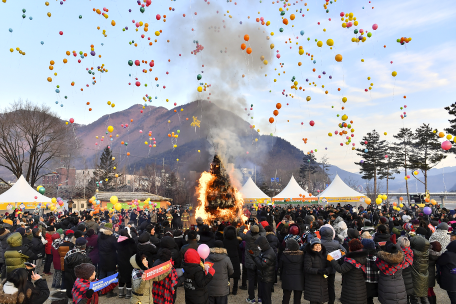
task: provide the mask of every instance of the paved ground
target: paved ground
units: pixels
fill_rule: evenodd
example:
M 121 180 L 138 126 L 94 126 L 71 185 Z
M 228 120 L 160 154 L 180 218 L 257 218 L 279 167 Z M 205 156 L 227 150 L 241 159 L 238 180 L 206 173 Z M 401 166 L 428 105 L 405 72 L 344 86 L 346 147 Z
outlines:
M 437 286 L 434 289 L 437 296 L 437 304 L 450 304 L 450 302 L 446 292 Z M 227 303 L 245 303 L 245 299 L 247 298 L 247 291 L 243 290 L 239 290 L 238 294 L 236 296 L 230 295 Z M 282 292 L 281 283 L 279 282 L 275 287 L 275 291 L 272 295 L 272 303 L 277 304 L 282 302 Z M 104 304 L 108 303 L 111 304 L 129 304 L 128 300 L 116 298 L 107 299 L 106 297 L 101 297 L 99 303 Z M 185 302 L 184 290 L 183 287 L 179 287 L 177 293 L 177 300 L 175 304 L 184 304 Z M 336 298 L 340 296 L 341 290 L 341 275 L 336 273 Z M 52 282 L 52 277 L 46 277 L 46 278 L 50 287 Z M 53 302 L 51 298 L 46 302 L 49 304 Z M 302 303 L 310 303 L 302 298 Z M 57 291 L 51 290 L 51 296 Z M 376 303 L 381 303 L 376 299 L 373 301 Z M 340 301 L 336 300 L 336 303 L 340 303 Z M 69 304 L 72 301 L 68 301 Z M 62 304 L 60 301 L 58 304 Z M 53 303 L 57 304 L 56 302 Z

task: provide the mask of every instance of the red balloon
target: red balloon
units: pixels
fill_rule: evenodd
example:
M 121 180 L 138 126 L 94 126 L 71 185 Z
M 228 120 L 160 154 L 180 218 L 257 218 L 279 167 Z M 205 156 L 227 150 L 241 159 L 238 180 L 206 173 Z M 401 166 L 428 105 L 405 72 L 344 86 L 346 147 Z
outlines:
M 312 120 L 309 122 L 310 126 L 314 126 L 315 124 L 316 123 Z
M 153 60 L 149 62 L 149 66 L 152 67 L 154 67 L 154 61 Z
M 135 82 L 137 83 L 135 83 L 137 87 L 138 87 L 142 84 L 138 81 Z
M 60 31 L 59 34 L 62 35 L 63 35 L 63 31 Z
M 70 118 L 69 122 L 72 123 L 74 123 L 74 119 L 72 118 Z
M 161 18 L 160 14 L 157 14 L 156 17 L 157 20 L 160 20 Z
M 146 5 L 147 7 L 151 5 L 150 4 L 153 2 L 150 0 L 146 0 Z
M 135 64 L 136 66 L 140 66 L 140 61 L 139 60 L 135 60 Z

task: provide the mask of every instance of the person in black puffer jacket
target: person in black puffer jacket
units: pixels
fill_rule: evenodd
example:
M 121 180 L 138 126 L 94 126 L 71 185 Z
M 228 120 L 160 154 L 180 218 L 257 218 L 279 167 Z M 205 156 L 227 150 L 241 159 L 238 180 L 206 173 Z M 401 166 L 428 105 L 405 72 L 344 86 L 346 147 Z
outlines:
M 214 245 L 215 240 L 213 232 L 210 229 L 208 225 L 203 225 L 199 232 L 200 236 L 200 240 L 199 243 L 201 244 L 205 244 L 210 248 L 212 248 Z
M 325 248 L 327 253 L 330 253 L 337 250 L 341 250 L 345 252 L 345 249 L 338 241 L 334 240 L 335 236 L 335 232 L 331 225 L 327 224 L 328 225 L 323 225 L 320 229 L 320 234 L 322 246 Z M 334 304 L 335 300 L 335 275 L 336 271 L 332 268 L 330 272 L 329 272 L 327 281 L 328 283 L 328 288 L 329 304 Z
M 329 301 L 328 289 L 328 285 L 326 277 L 333 268 L 327 260 L 327 252 L 325 247 L 321 245 L 321 240 L 317 238 L 313 238 L 310 243 L 306 245 L 305 252 L 304 262 L 305 284 L 304 299 L 312 302 L 321 303 Z
M 266 238 L 273 249 L 276 255 L 278 254 L 279 241 L 273 230 L 271 226 L 266 226 L 265 228 L 266 234 Z
M 75 248 L 67 252 L 64 259 L 64 266 L 65 272 L 64 270 L 65 279 L 66 293 L 69 298 L 72 298 L 72 290 L 74 283 L 76 280 L 76 276 L 74 271 L 75 267 L 83 263 L 88 263 L 92 264 L 91 260 L 86 253 L 86 247 L 87 239 L 81 237 L 76 240 L 76 244 Z
M 150 234 L 147 232 L 143 232 L 138 239 L 137 250 L 138 255 L 143 256 L 143 254 L 147 258 L 149 265 L 153 265 L 156 259 L 158 258 L 157 253 L 158 251 L 156 246 L 150 242 Z
M 239 248 L 239 244 L 240 238 L 238 239 L 236 235 L 236 228 L 232 226 L 227 226 L 224 230 L 223 237 L 223 241 L 224 247 L 227 251 L 228 257 L 230 258 L 234 271 L 230 278 L 233 278 L 233 287 L 231 293 L 236 296 L 238 287 L 238 281 L 241 274 L 240 265 Z
M 117 252 L 118 277 L 119 283 L 118 292 L 119 290 L 118 297 L 123 298 L 130 299 L 132 290 L 131 280 L 131 276 L 133 269 L 133 267 L 130 262 L 130 258 L 137 253 L 137 250 L 135 242 L 130 232 L 130 228 L 126 228 L 121 230 L 116 246 Z
M 408 301 L 409 303 L 409 299 L 413 294 L 413 283 L 411 271 L 412 271 L 411 264 L 407 265 L 402 271 L 402 275 L 407 295 Z M 402 236 L 398 238 L 397 243 L 401 248 L 404 253 L 405 254 L 411 257 L 413 264 L 413 252 L 410 247 L 410 243 L 409 239 L 405 236 Z
M 273 285 L 276 278 L 276 272 L 277 258 L 275 253 L 264 236 L 260 236 L 255 242 L 255 243 L 261 250 L 259 254 L 254 256 L 254 262 L 257 267 L 258 278 L 259 282 L 259 290 L 261 291 L 261 295 L 258 296 L 261 297 L 262 303 L 267 304 L 271 304 L 272 302 L 271 296 L 272 290 Z M 254 253 L 251 249 L 249 252 L 250 255 L 254 255 Z
M 7 239 L 11 234 L 11 232 L 7 229 L 2 226 L 4 225 L 0 225 L 0 272 L 3 267 L 4 261 L 4 252 L 5 252 L 7 247 L 8 247 Z M 6 270 L 4 274 L 6 277 Z
M 390 234 L 389 234 L 386 226 L 384 225 L 380 225 L 377 227 L 377 231 L 375 234 L 374 239 L 373 239 L 376 244 L 376 246 L 383 250 L 385 249 L 386 241 L 387 243 L 390 239 Z
M 173 262 L 174 260 L 174 267 L 176 268 L 180 268 L 181 266 L 181 262 L 180 255 L 179 253 L 177 244 L 175 242 L 173 237 L 169 236 L 166 236 L 161 239 L 161 246 L 159 250 L 158 251 L 158 256 L 162 255 L 161 254 L 161 250 L 165 248 L 171 251 Z
M 99 261 L 99 279 L 102 279 L 111 275 L 115 274 L 117 261 L 116 253 L 116 249 L 117 239 L 113 234 L 112 227 L 112 223 L 108 223 L 101 227 L 100 228 L 101 234 L 97 240 L 100 260 Z M 112 291 L 109 292 L 112 293 Z
M 187 244 L 183 245 L 180 251 L 180 259 L 182 263 L 183 263 L 185 252 L 190 248 L 197 250 L 197 249 L 199 245 L 198 240 L 199 242 L 199 236 L 195 230 L 190 230 L 185 237 L 185 242 L 186 240 Z
M 378 289 L 378 298 L 381 304 L 407 304 L 407 295 L 402 273 L 402 269 L 407 265 L 407 261 L 405 259 L 405 255 L 403 251 L 399 249 L 397 245 L 389 241 L 384 250 L 377 253 L 377 258 L 376 263 L 379 270 Z
M 184 261 L 183 265 L 185 282 L 184 280 L 185 300 L 186 304 L 208 304 L 208 294 L 207 287 L 208 283 L 212 280 L 215 271 L 211 266 L 206 273 L 202 263 L 201 259 L 196 250 L 189 248 L 186 252 L 184 256 Z
M 436 269 L 436 262 L 440 256 L 441 254 L 442 248 L 441 244 L 437 241 L 431 241 L 430 243 L 431 247 L 429 251 L 429 263 L 428 270 L 429 274 L 428 279 L 428 298 L 430 303 L 432 304 L 436 304 L 436 296 L 433 288 L 435 287 Z
M 45 255 L 45 245 L 41 236 L 42 232 L 43 231 L 39 228 L 34 228 L 32 231 L 33 236 L 31 249 L 36 257 L 36 261 L 35 264 L 37 265 L 36 269 L 39 269 L 40 264 L 41 266 L 42 259 Z
M 364 273 L 364 268 L 367 262 L 366 258 L 367 254 L 363 249 L 361 242 L 357 238 L 349 242 L 349 253 L 343 258 L 343 262 L 340 264 L 329 255 L 327 257 L 334 269 L 338 272 L 342 274 L 342 287 L 341 298 L 340 300 L 342 304 L 365 304 L 367 301 L 367 297 Z
M 283 293 L 283 297 L 282 304 L 288 304 L 290 301 L 292 291 L 294 299 L 293 302 L 295 304 L 301 303 L 300 301 L 303 289 L 304 289 L 304 252 L 299 249 L 299 245 L 297 241 L 293 239 L 289 239 L 286 243 L 286 247 L 280 259 L 279 263 L 279 267 L 281 276 Z
M 437 281 L 442 289 L 446 290 L 452 304 L 456 303 L 456 275 L 453 273 L 456 268 L 456 240 L 451 242 L 450 242 L 445 251 L 436 262 L 438 266 L 439 270 L 439 274 L 437 277 Z

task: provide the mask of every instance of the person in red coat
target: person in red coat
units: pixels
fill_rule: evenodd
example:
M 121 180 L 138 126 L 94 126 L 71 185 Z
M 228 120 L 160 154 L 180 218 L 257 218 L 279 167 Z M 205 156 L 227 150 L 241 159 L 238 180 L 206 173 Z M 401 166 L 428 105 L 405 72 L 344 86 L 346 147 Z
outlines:
M 52 284 L 53 289 L 54 288 L 61 289 L 62 277 L 61 264 L 60 255 L 58 251 L 58 249 L 60 245 L 63 241 L 59 233 L 54 233 L 52 236 L 52 243 L 51 250 L 53 259 L 54 273 Z
M 50 273 L 50 268 L 53 261 L 52 248 L 52 236 L 55 232 L 55 228 L 54 226 L 50 226 L 46 228 L 45 240 L 48 242 L 45 245 L 45 249 L 46 259 L 45 261 L 43 273 L 46 275 L 52 275 L 51 271 Z

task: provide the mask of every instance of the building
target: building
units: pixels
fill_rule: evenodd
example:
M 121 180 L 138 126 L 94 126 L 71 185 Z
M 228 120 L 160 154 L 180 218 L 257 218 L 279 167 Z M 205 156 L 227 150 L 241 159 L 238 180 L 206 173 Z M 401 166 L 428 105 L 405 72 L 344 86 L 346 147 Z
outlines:
M 57 186 L 62 185 L 75 186 L 76 182 L 76 169 L 74 168 L 69 168 L 69 169 L 62 167 L 55 169 L 57 170 L 43 177 L 41 185 L 46 186 Z
M 76 170 L 75 186 L 78 187 L 83 187 L 87 186 L 89 182 L 93 177 L 96 169 L 85 169 L 83 170 Z

